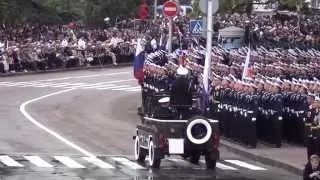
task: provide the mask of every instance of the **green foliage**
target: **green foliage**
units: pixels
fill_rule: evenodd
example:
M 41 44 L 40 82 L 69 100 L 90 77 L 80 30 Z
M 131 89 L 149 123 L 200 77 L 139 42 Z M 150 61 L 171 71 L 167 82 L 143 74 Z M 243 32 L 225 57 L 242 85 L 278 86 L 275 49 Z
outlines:
M 118 16 L 125 16 L 136 17 L 141 0 L 0 0 L 0 22 L 5 23 L 15 24 L 27 22 L 32 23 L 50 24 L 67 23 L 71 21 L 80 21 L 88 25 L 102 25 L 104 17 L 110 17 L 112 20 Z
M 296 8 L 297 0 L 280 0 L 280 3 L 285 6 L 289 9 L 295 9 Z
M 191 15 L 192 18 L 197 18 L 202 14 L 199 7 L 199 1 L 197 0 L 192 4 L 193 11 Z

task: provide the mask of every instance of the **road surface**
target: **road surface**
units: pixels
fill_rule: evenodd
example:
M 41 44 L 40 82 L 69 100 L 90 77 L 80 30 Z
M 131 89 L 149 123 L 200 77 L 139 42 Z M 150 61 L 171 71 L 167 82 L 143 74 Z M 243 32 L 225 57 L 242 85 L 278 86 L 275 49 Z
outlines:
M 140 102 L 140 88 L 132 77 L 132 68 L 115 69 L 90 70 L 7 77 L 0 80 L 0 159 L 0 179 L 18 180 L 19 179 L 45 180 L 58 179 L 78 180 L 107 179 L 125 179 L 140 180 L 144 179 L 189 180 L 199 179 L 242 180 L 273 180 L 300 179 L 297 175 L 247 159 L 221 148 L 221 160 L 217 165 L 216 171 L 206 171 L 203 159 L 199 165 L 193 165 L 177 156 L 173 156 L 162 161 L 160 170 L 149 169 L 148 165 L 138 164 L 133 161 L 133 142 L 132 137 L 135 132 L 135 127 L 139 120 L 136 110 Z M 99 158 L 91 158 L 95 155 Z

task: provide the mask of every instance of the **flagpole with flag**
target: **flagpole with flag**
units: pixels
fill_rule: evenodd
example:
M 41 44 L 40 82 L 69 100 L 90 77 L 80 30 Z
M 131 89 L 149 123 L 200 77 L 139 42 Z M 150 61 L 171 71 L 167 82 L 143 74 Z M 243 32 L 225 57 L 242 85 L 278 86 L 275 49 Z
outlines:
M 212 19 L 213 11 L 213 7 L 212 9 L 213 4 L 212 0 L 208 0 L 208 6 L 207 21 L 208 19 L 207 26 L 207 36 L 206 51 L 205 64 L 203 72 L 203 82 L 202 109 L 203 112 L 206 112 L 206 110 L 209 106 L 209 78 L 211 70 L 210 71 L 211 64 L 212 46 L 212 37 L 213 17 Z
M 133 64 L 134 70 L 134 77 L 138 80 L 139 84 L 142 84 L 144 79 L 144 74 L 143 70 L 145 58 L 145 56 L 144 52 L 145 48 L 143 42 L 144 40 L 141 38 L 139 38 L 137 44 L 135 56 Z
M 250 63 L 251 55 L 251 48 L 249 44 L 249 47 L 246 58 L 244 66 L 244 68 L 242 76 L 242 80 L 246 79 L 249 75 L 250 76 L 248 73 L 251 67 L 249 67 Z

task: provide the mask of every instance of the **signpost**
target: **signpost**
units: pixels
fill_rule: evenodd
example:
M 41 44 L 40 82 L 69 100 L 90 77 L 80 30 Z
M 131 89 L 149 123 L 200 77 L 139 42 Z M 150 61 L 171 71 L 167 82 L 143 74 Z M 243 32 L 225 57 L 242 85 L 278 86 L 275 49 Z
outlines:
M 172 1 L 168 1 L 164 3 L 163 8 L 163 14 L 168 17 L 171 18 L 175 17 L 176 16 L 178 11 L 178 7 L 176 3 Z
M 166 16 L 169 20 L 169 45 L 168 50 L 170 54 L 172 51 L 172 36 L 173 26 L 172 28 L 173 21 L 172 23 L 173 17 L 175 17 L 177 15 L 178 11 L 178 6 L 175 2 L 171 1 L 168 1 L 164 3 L 163 8 L 163 12 L 164 16 Z
M 199 20 L 190 20 L 190 28 L 189 32 L 190 32 L 192 36 L 197 37 L 201 36 L 203 32 L 203 21 Z

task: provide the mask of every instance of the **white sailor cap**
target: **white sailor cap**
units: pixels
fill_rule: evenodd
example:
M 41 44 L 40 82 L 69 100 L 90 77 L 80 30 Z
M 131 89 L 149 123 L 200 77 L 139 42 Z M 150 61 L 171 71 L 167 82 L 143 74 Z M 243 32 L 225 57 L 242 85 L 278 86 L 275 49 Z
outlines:
M 177 74 L 180 75 L 187 75 L 189 73 L 188 69 L 183 67 L 184 66 L 179 66 L 179 68 L 177 70 Z

